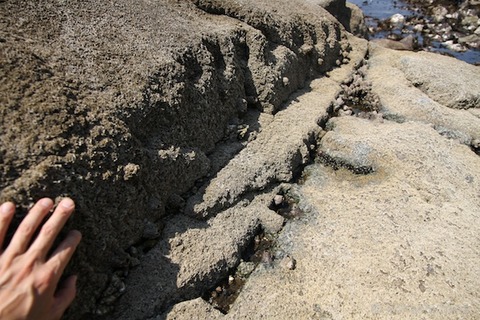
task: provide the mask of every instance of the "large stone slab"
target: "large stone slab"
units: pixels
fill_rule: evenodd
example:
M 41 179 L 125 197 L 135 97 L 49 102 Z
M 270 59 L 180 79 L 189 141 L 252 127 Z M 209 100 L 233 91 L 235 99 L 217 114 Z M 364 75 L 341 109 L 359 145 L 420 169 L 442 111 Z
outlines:
M 369 70 L 366 79 L 372 83 L 372 92 L 379 96 L 382 107 L 382 111 L 385 117 L 399 122 L 412 120 L 430 124 L 444 135 L 461 141 L 467 145 L 471 145 L 480 138 L 480 120 L 470 112 L 461 108 L 478 108 L 480 67 L 470 65 L 452 58 L 440 56 L 432 53 L 402 53 L 381 47 L 371 43 L 370 48 Z
M 479 270 L 476 263 L 480 257 L 478 234 L 479 230 L 480 190 L 480 158 L 467 147 L 455 141 L 445 139 L 429 126 L 417 123 L 374 122 L 352 117 L 344 117 L 333 120 L 333 128 L 322 140 L 321 150 L 328 153 L 343 150 L 343 160 L 353 162 L 360 156 L 354 152 L 356 145 L 368 151 L 368 156 L 376 165 L 375 172 L 360 176 L 344 168 L 336 170 L 317 163 L 306 169 L 306 183 L 298 186 L 303 205 L 307 213 L 303 219 L 289 222 L 279 237 L 277 259 L 273 268 L 258 268 L 251 277 L 226 318 L 232 319 L 249 318 L 294 318 L 351 319 L 380 318 L 399 319 L 428 317 L 429 319 L 474 318 L 479 311 Z M 294 271 L 283 267 L 282 260 L 285 255 L 292 257 L 297 261 Z
M 290 181 L 303 165 L 310 161 L 310 153 L 315 147 L 317 138 L 321 130 L 319 125 L 328 119 L 332 104 L 339 92 L 341 83 L 348 80 L 365 56 L 367 48 L 367 41 L 351 37 L 352 50 L 349 56 L 349 63 L 331 71 L 328 77 L 319 78 L 311 82 L 308 88 L 298 94 L 285 106 L 284 110 L 277 113 L 272 121 L 262 129 L 255 139 L 199 190 L 199 192 L 188 200 L 185 213 L 199 217 L 207 217 L 235 203 L 248 193 L 262 190 L 270 184 Z
M 36 2 L 17 0 L 0 3 L 0 192 L 0 201 L 13 200 L 19 205 L 18 223 L 34 200 L 44 196 L 70 196 L 77 202 L 77 211 L 68 228 L 80 229 L 84 236 L 70 272 L 80 273 L 79 294 L 67 318 L 93 317 L 104 312 L 95 306 L 111 302 L 122 293 L 124 276 L 136 262 L 132 247 L 140 247 L 160 234 L 164 212 L 177 210 L 184 200 L 179 196 L 194 187 L 195 182 L 210 173 L 211 160 L 206 156 L 213 152 L 231 124 L 241 124 L 248 109 L 276 112 L 292 93 L 304 86 L 306 81 L 332 68 L 348 54 L 341 52 L 347 45 L 338 22 L 321 7 L 305 5 L 303 1 L 279 1 L 273 2 L 244 1 L 244 6 L 237 6 L 237 1 L 220 1 L 212 12 L 200 1 L 145 1 L 132 3 L 128 1 Z

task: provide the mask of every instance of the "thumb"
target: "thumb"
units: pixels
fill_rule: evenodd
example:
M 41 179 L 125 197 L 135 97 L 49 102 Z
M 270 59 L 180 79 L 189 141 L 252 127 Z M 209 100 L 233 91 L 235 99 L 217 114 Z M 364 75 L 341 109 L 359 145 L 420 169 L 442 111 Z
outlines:
M 58 287 L 54 299 L 55 299 L 53 307 L 52 314 L 53 319 L 60 319 L 66 310 L 70 305 L 73 301 L 76 295 L 76 286 L 77 276 L 73 275 L 61 282 Z

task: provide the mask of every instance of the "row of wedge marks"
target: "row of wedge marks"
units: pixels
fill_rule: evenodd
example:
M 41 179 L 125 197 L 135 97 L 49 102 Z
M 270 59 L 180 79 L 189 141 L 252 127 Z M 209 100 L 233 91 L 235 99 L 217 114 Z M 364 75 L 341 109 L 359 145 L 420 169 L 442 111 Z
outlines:
M 287 223 L 291 220 L 303 219 L 305 213 L 299 206 L 297 199 L 282 182 L 291 182 L 300 179 L 306 165 L 311 164 L 316 155 L 319 135 L 322 131 L 317 124 L 324 125 L 333 114 L 331 104 L 340 88 L 340 81 L 326 77 L 311 84 L 305 94 L 293 100 L 294 108 L 287 108 L 276 114 L 269 126 L 264 128 L 261 135 L 227 163 L 227 167 L 223 167 L 224 173 L 217 174 L 206 191 L 216 190 L 214 193 L 201 191 L 191 204 L 194 211 L 186 210 L 187 215 L 197 212 L 205 215 L 194 214 L 194 217 L 208 220 L 213 219 L 227 207 L 240 205 L 257 214 L 262 209 L 253 207 L 259 192 L 265 192 L 270 198 L 263 202 L 263 208 Z M 200 295 L 205 301 L 226 315 L 252 272 L 261 272 L 266 268 L 278 268 L 293 270 L 296 266 L 295 259 L 276 244 L 277 235 L 281 232 L 281 228 L 272 232 L 260 217 L 261 227 L 245 249 L 239 255 L 239 263 L 218 281 L 214 282 Z M 288 152 L 278 152 L 281 148 L 288 141 Z M 219 190 L 224 190 L 226 195 L 220 197 L 215 197 Z M 312 124 L 305 125 L 305 120 L 313 116 Z M 232 183 L 236 180 L 247 181 L 246 185 Z M 275 120 L 282 129 L 275 130 L 273 124 Z M 267 149 L 267 154 L 259 153 L 256 149 Z M 212 205 L 196 208 L 206 201 Z M 356 68 L 348 67 L 348 76 Z M 254 151 L 247 153 L 248 148 Z M 275 158 L 271 155 L 279 153 Z M 259 170 L 251 170 L 257 166 Z

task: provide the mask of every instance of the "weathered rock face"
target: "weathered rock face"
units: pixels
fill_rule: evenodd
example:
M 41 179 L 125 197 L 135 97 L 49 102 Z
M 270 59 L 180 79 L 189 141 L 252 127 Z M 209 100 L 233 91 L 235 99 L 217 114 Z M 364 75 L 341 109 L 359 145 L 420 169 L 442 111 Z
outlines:
M 74 197 L 78 209 L 68 228 L 79 228 L 85 236 L 69 271 L 80 273 L 79 294 L 66 319 L 171 319 L 342 317 L 354 314 L 360 317 L 410 317 L 405 307 L 412 305 L 423 312 L 433 305 L 452 314 L 478 315 L 478 249 L 478 178 L 480 139 L 478 101 L 478 68 L 431 54 L 406 53 L 389 50 L 348 34 L 322 5 L 331 8 L 353 8 L 342 1 L 173 0 L 137 2 L 29 2 L 20 0 L 0 3 L 0 129 L 0 201 L 15 200 L 24 211 L 37 197 L 57 195 Z M 252 275 L 226 316 L 205 302 L 223 292 L 218 282 L 228 278 L 242 264 Z M 257 267 L 245 256 L 262 232 L 278 235 L 275 247 L 265 250 Z M 315 157 L 318 162 L 302 177 L 303 185 L 290 184 Z M 275 211 L 288 195 L 300 208 Z M 352 18 L 341 21 L 352 29 Z M 455 296 L 466 302 L 459 306 Z M 423 297 L 425 304 L 413 305 Z
M 475 318 L 479 310 L 478 300 L 479 274 L 477 263 L 479 256 L 478 241 L 480 200 L 479 195 L 480 159 L 473 141 L 480 131 L 476 90 L 478 67 L 429 53 L 402 53 L 352 39 L 351 68 L 347 65 L 329 73 L 329 77 L 312 80 L 311 90 L 300 95 L 275 116 L 272 125 L 286 114 L 292 119 L 304 109 L 312 108 L 309 113 L 316 116 L 323 106 L 326 113 L 318 123 L 326 132 L 319 132 L 315 148 L 316 162 L 305 169 L 299 183 L 281 185 L 280 190 L 264 191 L 275 202 L 279 194 L 295 199 L 298 210 L 279 232 L 270 257 L 256 267 L 226 314 L 221 314 L 205 301 L 198 298 L 181 302 L 154 319 L 290 319 L 335 319 L 339 318 L 370 319 L 401 319 L 427 316 L 432 319 L 463 317 Z M 208 184 L 220 184 L 231 189 L 249 185 L 256 175 L 246 170 L 251 179 L 232 181 L 224 178 L 230 172 L 235 172 L 235 160 L 255 151 L 259 158 L 264 156 L 252 142 Z M 223 199 L 222 191 L 217 187 L 207 191 L 202 204 Z M 330 109 L 321 98 L 308 99 L 321 92 L 325 98 L 333 86 L 339 90 L 331 98 Z M 462 71 L 449 78 L 438 78 L 433 74 L 446 74 L 451 67 Z M 258 209 L 254 199 L 247 207 L 254 217 Z M 296 123 L 296 128 L 308 136 L 307 121 L 303 126 Z M 267 128 L 259 134 L 256 142 L 272 132 Z M 285 146 L 292 141 L 284 136 Z M 211 296 L 223 293 L 222 287 Z M 277 158 L 285 158 L 280 151 Z
M 332 119 L 330 125 L 332 129 L 321 140 L 320 151 L 344 163 L 343 167 L 332 169 L 329 164 L 316 163 L 306 170 L 307 182 L 296 187 L 301 207 L 305 209 L 305 216 L 286 225 L 278 239 L 274 267 L 260 267 L 255 270 L 227 315 L 224 319 L 266 318 L 334 319 L 348 317 L 356 319 L 390 318 L 394 319 L 417 318 L 426 314 L 432 319 L 461 316 L 474 318 L 478 312 L 478 239 L 475 235 L 478 230 L 479 188 L 475 183 L 480 177 L 480 158 L 465 146 L 441 136 L 432 128 L 417 121 L 400 124 L 388 121 L 369 120 L 351 116 Z M 367 174 L 356 174 L 351 169 L 367 161 L 375 170 Z M 296 259 L 296 268 L 292 271 L 281 264 L 287 255 Z M 174 308 L 169 319 L 185 319 Z M 207 319 L 212 311 L 204 308 L 199 318 Z M 184 311 L 188 315 L 187 302 L 175 307 Z
M 372 56 L 369 62 L 370 69 L 367 78 L 372 83 L 372 90 L 380 96 L 385 118 L 399 122 L 415 120 L 431 124 L 443 135 L 457 139 L 467 145 L 477 148 L 476 143 L 480 138 L 480 124 L 479 119 L 472 110 L 478 109 L 480 105 L 479 97 L 480 87 L 478 67 L 453 59 L 424 52 L 414 53 L 401 53 L 371 44 L 370 49 Z M 462 70 L 460 74 L 452 70 Z
M 306 2 L 318 5 L 324 8 L 331 14 L 344 26 L 347 31 L 352 33 L 363 38 L 368 38 L 368 30 L 365 23 L 363 13 L 359 7 L 354 4 L 347 2 L 343 0 L 306 0 Z
M 248 110 L 258 109 L 274 114 L 291 93 L 304 86 L 305 81 L 331 68 L 343 60 L 340 27 L 321 7 L 300 2 L 278 1 L 274 4 L 254 1 L 196 1 L 126 2 L 107 3 L 95 1 L 73 2 L 53 2 L 8 1 L 0 3 L 0 62 L 1 66 L 0 135 L 0 201 L 13 200 L 24 210 L 36 199 L 43 196 L 71 196 L 77 202 L 77 211 L 69 227 L 81 229 L 85 237 L 71 268 L 81 274 L 80 293 L 70 315 L 73 319 L 96 310 L 95 305 L 109 305 L 122 289 L 117 280 L 137 261 L 128 248 L 158 236 L 165 210 L 178 210 L 184 201 L 180 196 L 209 172 L 211 164 L 208 156 L 224 136 L 228 125 L 238 125 Z

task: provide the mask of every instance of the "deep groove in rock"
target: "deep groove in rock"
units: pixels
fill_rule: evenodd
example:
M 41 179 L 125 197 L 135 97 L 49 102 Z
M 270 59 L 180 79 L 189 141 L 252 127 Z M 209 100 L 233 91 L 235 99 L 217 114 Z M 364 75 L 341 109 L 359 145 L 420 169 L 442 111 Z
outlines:
M 260 264 L 267 268 L 274 267 L 278 267 L 278 260 L 281 257 L 276 257 L 274 251 L 278 235 L 282 232 L 283 228 L 274 233 L 267 233 L 264 228 L 260 227 L 240 255 L 241 256 L 240 263 L 229 271 L 227 276 L 223 278 L 208 290 L 207 290 L 200 296 L 215 308 L 224 314 L 228 314 L 231 306 L 239 295 L 248 278 Z M 299 200 L 295 198 L 293 194 L 281 187 L 270 203 L 269 209 L 275 212 L 285 218 L 284 227 L 288 220 L 300 218 L 305 214 L 299 205 Z M 296 261 L 289 256 L 290 262 L 288 268 L 294 269 Z
M 227 314 L 230 308 L 240 293 L 248 278 L 258 265 L 262 263 L 266 265 L 271 265 L 273 261 L 272 249 L 275 244 L 276 234 L 267 234 L 263 228 L 259 229 L 248 245 L 241 254 L 241 259 L 238 265 L 230 270 L 227 276 L 223 278 L 208 290 L 201 295 L 202 298 L 224 314 Z
M 375 169 L 371 166 L 357 166 L 347 163 L 343 160 L 339 158 L 333 157 L 325 153 L 320 151 L 318 154 L 318 160 L 326 166 L 331 167 L 335 170 L 342 168 L 344 168 L 350 171 L 355 174 L 366 175 L 375 172 Z

